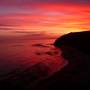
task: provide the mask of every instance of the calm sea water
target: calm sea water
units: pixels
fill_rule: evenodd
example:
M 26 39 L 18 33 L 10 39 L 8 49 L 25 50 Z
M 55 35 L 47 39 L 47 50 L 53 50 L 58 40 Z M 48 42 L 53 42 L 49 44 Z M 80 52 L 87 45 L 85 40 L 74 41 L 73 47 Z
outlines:
M 32 70 L 37 74 L 39 72 L 46 73 L 46 76 L 50 75 L 59 70 L 62 66 L 63 62 L 62 58 L 60 58 L 57 50 L 51 45 L 55 40 L 56 39 L 42 39 L 38 40 L 24 40 L 20 41 L 4 42 L 0 43 L 0 76 L 3 76 L 0 79 L 7 78 L 16 73 L 17 72 L 22 72 L 22 73 L 26 70 L 31 71 L 29 70 L 33 71 Z

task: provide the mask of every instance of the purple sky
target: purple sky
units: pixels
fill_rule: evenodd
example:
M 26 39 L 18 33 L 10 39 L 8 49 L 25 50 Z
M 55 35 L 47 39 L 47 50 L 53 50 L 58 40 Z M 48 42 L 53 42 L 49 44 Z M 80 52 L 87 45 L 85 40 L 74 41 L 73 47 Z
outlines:
M 90 0 L 2 0 L 1 2 L 0 0 L 0 4 L 7 4 L 18 3 L 16 4 L 21 3 L 49 3 L 47 2 L 52 3 L 54 2 L 55 4 L 55 2 L 58 3 L 56 2 L 61 3 L 82 3 L 80 4 L 85 3 L 83 4 L 88 3 L 90 3 Z

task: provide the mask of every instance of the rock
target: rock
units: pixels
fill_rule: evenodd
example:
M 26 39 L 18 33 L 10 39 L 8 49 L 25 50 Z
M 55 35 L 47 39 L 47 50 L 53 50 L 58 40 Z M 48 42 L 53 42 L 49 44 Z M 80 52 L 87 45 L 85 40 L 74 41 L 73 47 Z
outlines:
M 85 53 L 86 54 L 90 54 L 90 42 L 89 44 L 90 38 L 90 31 L 84 31 L 82 32 L 75 32 L 66 34 L 57 39 L 54 43 L 54 46 L 60 48 L 63 46 L 68 46 L 74 48 L 75 48 L 80 51 Z

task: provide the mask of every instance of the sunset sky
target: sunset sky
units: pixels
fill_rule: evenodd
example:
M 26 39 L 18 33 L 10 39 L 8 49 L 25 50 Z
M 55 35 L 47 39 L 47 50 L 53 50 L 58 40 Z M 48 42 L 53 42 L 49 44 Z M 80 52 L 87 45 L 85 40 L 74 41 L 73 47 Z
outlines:
M 75 31 L 79 31 L 90 30 L 90 0 L 1 0 L 0 3 L 0 35 L 6 35 L 23 34 L 29 32 L 29 33 L 32 32 L 38 33 L 38 32 L 55 33 L 66 33 Z

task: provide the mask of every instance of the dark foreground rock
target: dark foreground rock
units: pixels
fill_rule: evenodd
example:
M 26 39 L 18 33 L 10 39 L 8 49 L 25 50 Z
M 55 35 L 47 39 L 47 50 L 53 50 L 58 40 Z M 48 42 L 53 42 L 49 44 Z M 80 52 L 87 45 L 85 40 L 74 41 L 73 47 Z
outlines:
M 69 33 L 65 35 L 64 35 L 59 38 L 54 42 L 54 46 L 57 46 L 55 47 L 61 48 L 63 46 L 68 46 L 74 48 L 75 48 L 80 51 L 85 53 L 86 54 L 90 54 L 90 42 L 89 44 L 90 40 L 90 31 L 82 31 L 84 32 L 79 32 Z

